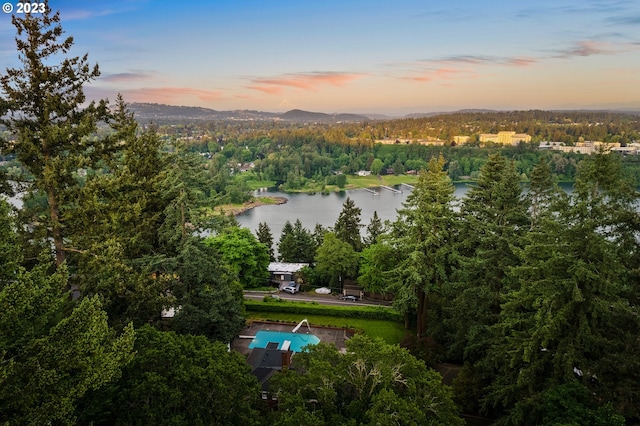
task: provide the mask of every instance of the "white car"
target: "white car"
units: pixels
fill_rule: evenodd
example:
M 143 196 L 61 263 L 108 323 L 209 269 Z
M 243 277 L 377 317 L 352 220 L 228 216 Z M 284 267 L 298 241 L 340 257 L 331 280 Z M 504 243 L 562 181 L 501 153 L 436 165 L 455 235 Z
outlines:
M 291 285 L 284 287 L 282 290 L 291 294 L 294 294 L 298 292 L 298 291 L 297 287 L 293 285 Z

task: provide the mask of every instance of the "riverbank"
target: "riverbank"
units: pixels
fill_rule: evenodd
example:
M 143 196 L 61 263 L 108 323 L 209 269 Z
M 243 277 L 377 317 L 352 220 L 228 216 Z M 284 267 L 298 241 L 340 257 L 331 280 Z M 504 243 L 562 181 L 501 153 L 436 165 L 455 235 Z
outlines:
M 258 197 L 252 197 L 252 199 L 242 204 L 226 204 L 215 207 L 214 214 L 232 215 L 234 216 L 242 214 L 256 207 L 267 205 L 279 205 L 284 204 L 289 200 L 285 197 L 275 196 L 260 196 Z

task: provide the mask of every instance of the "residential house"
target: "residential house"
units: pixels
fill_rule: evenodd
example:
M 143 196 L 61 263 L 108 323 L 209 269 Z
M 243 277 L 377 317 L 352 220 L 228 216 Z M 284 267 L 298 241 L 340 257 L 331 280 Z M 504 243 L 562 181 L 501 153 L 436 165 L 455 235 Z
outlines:
M 307 263 L 293 263 L 273 262 L 268 265 L 268 270 L 270 274 L 270 281 L 274 283 L 278 284 L 279 290 L 295 282 L 295 275 L 303 268 L 310 265 Z

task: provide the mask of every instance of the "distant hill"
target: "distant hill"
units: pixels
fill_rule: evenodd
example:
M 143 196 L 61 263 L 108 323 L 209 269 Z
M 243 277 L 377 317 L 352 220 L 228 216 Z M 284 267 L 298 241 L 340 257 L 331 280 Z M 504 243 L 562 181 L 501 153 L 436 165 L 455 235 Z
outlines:
M 178 106 L 150 103 L 132 103 L 128 107 L 134 114 L 137 121 L 153 121 L 158 123 L 169 121 L 204 121 L 209 120 L 213 121 L 226 120 L 274 120 L 279 114 L 249 110 L 219 111 L 207 108 L 187 106 Z
M 277 120 L 295 123 L 325 123 L 358 122 L 377 120 L 393 120 L 400 117 L 390 117 L 378 114 L 359 114 L 343 113 L 331 114 L 307 111 L 296 109 L 282 113 L 274 113 L 250 110 L 219 111 L 207 108 L 188 106 L 179 106 L 151 103 L 133 103 L 128 106 L 139 122 L 153 122 L 159 124 L 164 124 L 195 121 L 270 121 Z M 401 118 L 418 119 L 450 114 L 497 113 L 501 111 L 486 109 L 463 109 L 456 111 L 420 113 L 408 114 Z M 582 110 L 582 112 L 606 112 L 639 115 L 637 110 L 629 109 L 625 110 Z
M 330 114 L 306 111 L 295 109 L 279 115 L 280 119 L 285 121 L 302 122 L 321 122 L 325 123 L 332 122 L 354 122 L 371 120 L 370 118 L 362 115 L 354 114 Z
M 372 119 L 364 115 L 341 113 L 343 114 L 329 114 L 305 111 L 296 109 L 281 114 L 250 110 L 219 111 L 207 108 L 188 106 L 178 106 L 150 103 L 133 103 L 128 106 L 138 121 L 147 122 L 152 121 L 158 123 L 174 121 L 218 121 L 227 120 L 250 121 L 278 120 L 305 123 L 303 122 L 319 122 L 326 123 L 366 121 Z

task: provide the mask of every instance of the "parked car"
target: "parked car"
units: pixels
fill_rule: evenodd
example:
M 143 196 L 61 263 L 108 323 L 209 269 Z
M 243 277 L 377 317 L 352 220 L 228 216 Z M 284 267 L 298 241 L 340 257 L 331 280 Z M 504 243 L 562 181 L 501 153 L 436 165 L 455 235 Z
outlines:
M 357 301 L 360 299 L 357 297 L 352 295 L 348 295 L 346 296 L 342 296 L 341 299 L 347 301 Z
M 294 285 L 291 285 L 284 287 L 282 290 L 288 293 L 293 294 L 297 293 L 298 292 L 298 288 Z

